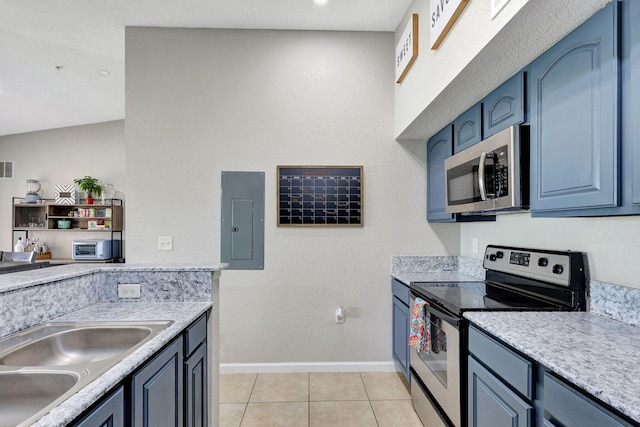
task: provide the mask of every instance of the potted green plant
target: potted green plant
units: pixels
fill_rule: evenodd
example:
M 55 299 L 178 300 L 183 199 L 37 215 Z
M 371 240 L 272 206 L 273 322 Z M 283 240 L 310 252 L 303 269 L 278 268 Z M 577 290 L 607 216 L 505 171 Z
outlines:
M 83 178 L 75 179 L 74 181 L 83 192 L 84 190 L 87 194 L 86 203 L 89 204 L 93 204 L 94 196 L 100 197 L 102 193 L 102 186 L 99 180 L 90 176 L 86 176 Z

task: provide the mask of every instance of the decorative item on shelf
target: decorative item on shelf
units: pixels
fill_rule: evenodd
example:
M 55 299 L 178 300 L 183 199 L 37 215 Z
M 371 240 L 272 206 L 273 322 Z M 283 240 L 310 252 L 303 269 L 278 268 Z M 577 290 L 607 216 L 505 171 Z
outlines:
M 99 180 L 90 176 L 86 176 L 83 178 L 75 179 L 74 181 L 82 191 L 84 191 L 87 193 L 86 204 L 93 204 L 94 196 L 100 197 L 102 193 L 102 186 Z
M 55 186 L 55 204 L 77 204 L 77 194 L 75 185 L 71 184 L 60 184 Z
M 40 200 L 41 192 L 41 186 L 39 180 L 33 179 L 27 179 L 27 191 L 26 195 L 24 199 L 26 203 L 36 203 Z
M 66 219 L 60 219 L 62 220 L 58 220 L 57 223 L 59 229 L 69 229 L 71 226 L 71 221 Z

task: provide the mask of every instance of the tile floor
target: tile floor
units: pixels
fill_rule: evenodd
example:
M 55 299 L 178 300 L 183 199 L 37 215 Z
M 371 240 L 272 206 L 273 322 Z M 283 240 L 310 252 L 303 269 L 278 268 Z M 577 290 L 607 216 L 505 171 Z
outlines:
M 403 381 L 397 373 L 368 373 L 302 373 L 280 374 L 229 374 L 220 376 L 220 427 L 343 427 L 423 427 L 411 405 L 410 395 Z

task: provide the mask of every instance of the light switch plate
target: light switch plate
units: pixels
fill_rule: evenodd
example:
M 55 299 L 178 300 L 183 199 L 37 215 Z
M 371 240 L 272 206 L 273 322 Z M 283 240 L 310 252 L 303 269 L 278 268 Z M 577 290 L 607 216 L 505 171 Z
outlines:
M 169 251 L 173 250 L 172 236 L 159 236 L 158 239 L 158 250 L 164 250 Z

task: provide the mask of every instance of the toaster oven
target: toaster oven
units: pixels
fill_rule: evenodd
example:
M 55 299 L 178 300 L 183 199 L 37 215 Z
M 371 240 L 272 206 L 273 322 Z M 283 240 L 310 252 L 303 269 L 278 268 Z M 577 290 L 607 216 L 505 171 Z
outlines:
M 120 240 L 94 239 L 85 239 L 83 240 L 74 240 L 72 243 L 72 258 L 75 260 L 106 260 L 120 256 Z

